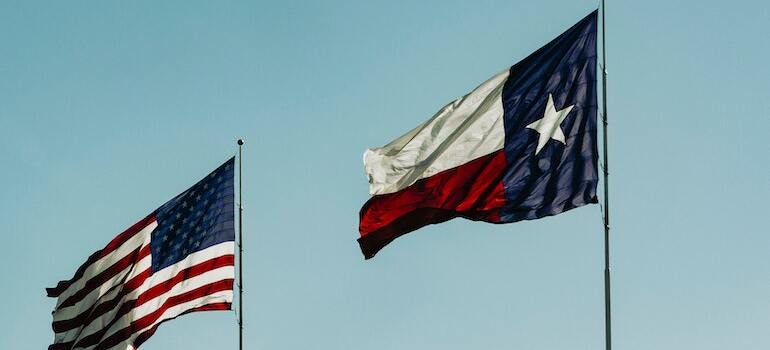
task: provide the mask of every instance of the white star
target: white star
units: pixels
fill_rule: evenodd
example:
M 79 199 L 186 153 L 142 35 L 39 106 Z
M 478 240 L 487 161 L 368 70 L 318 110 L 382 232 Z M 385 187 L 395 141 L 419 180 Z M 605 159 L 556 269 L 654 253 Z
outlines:
M 538 143 L 535 154 L 537 155 L 540 151 L 551 138 L 562 143 L 565 144 L 565 137 L 560 127 L 560 125 L 570 112 L 574 105 L 567 106 L 561 110 L 557 111 L 554 104 L 553 99 L 551 94 L 549 94 L 548 99 L 543 118 L 539 119 L 525 127 L 531 129 L 539 133 Z

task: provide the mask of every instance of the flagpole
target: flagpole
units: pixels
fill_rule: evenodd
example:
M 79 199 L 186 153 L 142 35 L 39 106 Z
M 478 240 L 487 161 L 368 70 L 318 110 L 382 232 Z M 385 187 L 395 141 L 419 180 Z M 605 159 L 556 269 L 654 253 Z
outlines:
M 603 91 L 602 99 L 603 104 L 602 108 L 603 138 L 603 173 L 604 195 L 604 253 L 605 257 L 604 282 L 605 306 L 605 332 L 606 350 L 611 350 L 612 346 L 611 341 L 611 312 L 610 285 L 609 232 L 610 228 L 609 223 L 608 166 L 608 144 L 607 131 L 608 127 L 607 106 L 607 78 L 606 55 L 606 34 L 605 13 L 606 11 L 605 0 L 601 0 L 602 27 L 602 81 Z
M 238 300 L 239 308 L 238 314 L 239 336 L 239 349 L 243 350 L 243 275 L 242 271 L 243 264 L 243 260 L 242 256 L 243 252 L 243 240 L 242 236 L 243 228 L 243 214 L 242 177 L 242 147 L 245 143 L 243 139 L 238 139 L 237 142 L 238 146 L 239 176 L 239 187 L 238 185 L 239 193 L 239 201 L 238 206 L 239 210 L 238 223 L 238 245 L 239 249 L 238 254 L 238 286 L 239 296 Z

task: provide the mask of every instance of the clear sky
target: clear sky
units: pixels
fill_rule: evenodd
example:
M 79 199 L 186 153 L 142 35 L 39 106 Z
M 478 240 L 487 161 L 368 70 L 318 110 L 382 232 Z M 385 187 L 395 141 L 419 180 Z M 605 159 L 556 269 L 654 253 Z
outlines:
M 361 158 L 365 148 L 382 145 L 425 120 L 446 103 L 537 49 L 597 7 L 597 1 L 389 1 L 282 1 L 236 2 L 187 1 L 73 2 L 0 1 L 0 211 L 0 231 L 4 248 L 0 258 L 0 349 L 41 349 L 51 342 L 50 313 L 56 301 L 45 297 L 44 288 L 69 277 L 86 258 L 117 234 L 189 186 L 236 152 L 235 138 L 245 137 L 246 258 L 245 263 L 246 349 L 601 349 L 604 343 L 601 212 L 597 204 L 538 221 L 494 225 L 457 220 L 428 227 L 396 240 L 371 261 L 364 261 L 356 243 L 359 207 L 369 198 Z M 770 47 L 770 5 L 765 1 L 609 1 L 608 28 L 614 344 L 617 349 L 770 349 L 770 234 L 766 214 L 770 192 Z M 141 349 L 233 349 L 238 342 L 234 312 L 211 312 L 188 315 L 163 325 Z

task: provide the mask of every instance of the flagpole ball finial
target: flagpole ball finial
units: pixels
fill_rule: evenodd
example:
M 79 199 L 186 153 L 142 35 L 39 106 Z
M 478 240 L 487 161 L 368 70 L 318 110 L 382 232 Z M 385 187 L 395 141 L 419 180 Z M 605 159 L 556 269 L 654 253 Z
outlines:
M 237 143 L 239 146 L 244 144 L 246 142 L 242 139 L 238 139 L 237 142 Z

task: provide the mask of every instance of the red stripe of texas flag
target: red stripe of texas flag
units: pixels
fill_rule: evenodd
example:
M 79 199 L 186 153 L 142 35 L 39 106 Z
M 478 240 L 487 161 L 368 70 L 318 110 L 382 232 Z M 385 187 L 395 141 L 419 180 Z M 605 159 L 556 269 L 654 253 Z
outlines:
M 361 235 L 358 241 L 366 259 L 372 258 L 379 250 L 398 237 L 424 226 L 442 222 L 458 217 L 480 221 L 499 222 L 499 210 L 505 203 L 505 196 L 502 179 L 506 165 L 505 153 L 502 149 L 459 166 L 420 180 L 398 192 L 374 196 L 361 208 L 359 231 Z

